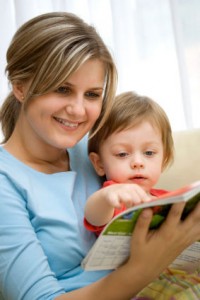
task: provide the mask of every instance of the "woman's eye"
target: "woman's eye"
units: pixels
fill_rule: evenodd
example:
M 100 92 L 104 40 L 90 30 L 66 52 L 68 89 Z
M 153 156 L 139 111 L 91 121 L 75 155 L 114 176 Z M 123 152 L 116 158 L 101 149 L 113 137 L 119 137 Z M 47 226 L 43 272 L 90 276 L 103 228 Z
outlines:
M 95 99 L 93 98 L 99 98 L 100 96 L 100 94 L 99 93 L 95 93 L 95 92 L 90 91 L 85 94 L 86 96 L 86 97 Z
M 69 87 L 65 86 L 60 86 L 56 91 L 57 93 L 64 94 L 69 94 L 70 92 L 70 91 Z

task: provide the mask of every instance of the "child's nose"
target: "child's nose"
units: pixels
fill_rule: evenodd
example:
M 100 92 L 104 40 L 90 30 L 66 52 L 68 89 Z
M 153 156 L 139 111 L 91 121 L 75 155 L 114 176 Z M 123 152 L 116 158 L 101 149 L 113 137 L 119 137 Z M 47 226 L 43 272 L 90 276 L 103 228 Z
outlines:
M 137 168 L 142 168 L 144 167 L 144 163 L 142 158 L 141 155 L 134 155 L 134 156 L 131 162 L 131 168 L 135 169 L 133 168 L 139 169 Z

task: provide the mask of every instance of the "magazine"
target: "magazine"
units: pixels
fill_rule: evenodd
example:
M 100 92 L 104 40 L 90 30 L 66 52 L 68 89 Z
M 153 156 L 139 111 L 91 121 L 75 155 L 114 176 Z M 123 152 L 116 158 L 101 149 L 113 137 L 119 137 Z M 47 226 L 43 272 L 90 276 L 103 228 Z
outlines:
M 153 209 L 153 217 L 150 225 L 150 229 L 157 229 L 162 224 L 168 213 L 172 204 L 184 201 L 186 204 L 182 216 L 183 221 L 189 213 L 193 210 L 195 206 L 200 200 L 200 180 L 174 191 L 169 192 L 161 196 L 155 200 L 132 207 L 114 217 L 105 227 L 89 252 L 82 262 L 82 267 L 86 270 L 104 270 L 115 269 L 125 261 L 129 255 L 130 247 L 130 242 L 133 230 L 136 223 L 137 219 L 143 208 L 150 207 Z M 170 267 L 191 272 L 199 268 L 200 270 L 200 241 L 198 241 L 185 250 L 177 258 Z

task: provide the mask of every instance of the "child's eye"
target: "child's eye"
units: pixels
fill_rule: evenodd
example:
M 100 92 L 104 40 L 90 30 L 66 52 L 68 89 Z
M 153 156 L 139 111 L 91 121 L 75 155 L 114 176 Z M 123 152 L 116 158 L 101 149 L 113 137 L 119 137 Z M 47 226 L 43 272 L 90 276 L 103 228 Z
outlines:
M 60 86 L 56 91 L 57 93 L 64 94 L 69 94 L 70 92 L 70 88 L 66 86 Z
M 116 154 L 116 156 L 122 158 L 128 156 L 128 153 L 124 152 L 119 152 L 121 153 Z
M 156 153 L 153 151 L 152 151 L 148 150 L 150 151 L 145 151 L 145 155 L 148 156 L 152 156 Z

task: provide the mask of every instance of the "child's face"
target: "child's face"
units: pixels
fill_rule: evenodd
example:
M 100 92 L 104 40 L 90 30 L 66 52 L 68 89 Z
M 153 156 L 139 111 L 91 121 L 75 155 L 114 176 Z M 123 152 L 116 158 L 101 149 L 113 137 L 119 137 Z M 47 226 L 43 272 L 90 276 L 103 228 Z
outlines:
M 162 171 L 163 155 L 163 146 L 160 132 L 148 122 L 145 121 L 135 127 L 119 132 L 113 133 L 102 145 L 100 150 L 99 161 L 100 175 L 105 174 L 108 180 L 113 180 L 119 183 L 135 183 L 139 185 L 147 192 L 156 184 Z

